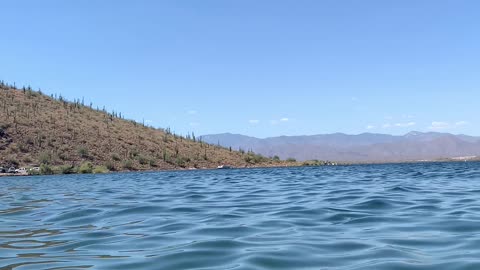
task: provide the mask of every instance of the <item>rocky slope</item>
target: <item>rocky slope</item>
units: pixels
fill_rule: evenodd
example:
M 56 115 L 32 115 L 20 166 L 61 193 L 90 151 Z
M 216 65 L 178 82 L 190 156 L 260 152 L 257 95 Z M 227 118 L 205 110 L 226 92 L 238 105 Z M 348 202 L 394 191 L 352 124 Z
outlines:
M 191 137 L 178 136 L 167 130 L 151 128 L 123 118 L 120 113 L 111 113 L 84 105 L 81 101 L 69 102 L 60 97 L 55 98 L 27 88 L 18 89 L 1 82 L 0 87 L 0 166 L 43 166 L 60 167 L 67 172 L 73 168 L 79 168 L 87 163 L 86 169 L 99 166 L 104 170 L 149 170 L 195 168 L 213 168 L 223 164 L 237 167 L 254 166 L 281 166 L 282 162 L 264 158 L 258 155 L 244 153 L 205 143 Z

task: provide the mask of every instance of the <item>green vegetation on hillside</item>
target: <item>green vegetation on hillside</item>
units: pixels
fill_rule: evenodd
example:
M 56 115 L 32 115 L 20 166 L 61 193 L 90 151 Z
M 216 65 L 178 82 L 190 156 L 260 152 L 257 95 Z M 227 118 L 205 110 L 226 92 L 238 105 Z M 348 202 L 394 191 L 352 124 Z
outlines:
M 39 90 L 34 92 L 29 86 L 20 89 L 0 81 L 0 166 L 30 167 L 39 166 L 42 174 L 65 173 L 98 173 L 110 171 L 156 170 L 190 168 L 214 168 L 223 164 L 236 167 L 267 166 L 281 166 L 286 163 L 278 159 L 274 160 L 249 152 L 245 153 L 205 143 L 197 139 L 193 133 L 182 137 L 168 129 L 156 129 L 127 119 L 119 112 L 108 112 L 104 109 L 93 108 L 92 104 L 86 105 L 80 100 L 68 101 L 61 96 L 46 96 Z

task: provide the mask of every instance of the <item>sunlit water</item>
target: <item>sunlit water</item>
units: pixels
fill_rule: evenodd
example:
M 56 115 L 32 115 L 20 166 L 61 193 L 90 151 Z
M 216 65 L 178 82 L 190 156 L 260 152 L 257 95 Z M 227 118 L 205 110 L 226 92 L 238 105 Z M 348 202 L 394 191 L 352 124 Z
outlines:
M 480 163 L 439 163 L 434 164 L 372 165 L 333 167 L 198 171 L 33 177 L 0 178 L 0 269 L 133 269 L 436 269 L 480 269 Z

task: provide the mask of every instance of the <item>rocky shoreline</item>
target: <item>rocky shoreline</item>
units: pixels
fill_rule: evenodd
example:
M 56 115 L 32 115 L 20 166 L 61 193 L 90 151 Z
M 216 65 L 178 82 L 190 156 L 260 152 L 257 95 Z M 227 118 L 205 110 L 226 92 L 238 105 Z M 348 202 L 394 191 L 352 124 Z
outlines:
M 0 177 L 15 176 L 29 176 L 29 174 L 27 173 L 0 173 Z

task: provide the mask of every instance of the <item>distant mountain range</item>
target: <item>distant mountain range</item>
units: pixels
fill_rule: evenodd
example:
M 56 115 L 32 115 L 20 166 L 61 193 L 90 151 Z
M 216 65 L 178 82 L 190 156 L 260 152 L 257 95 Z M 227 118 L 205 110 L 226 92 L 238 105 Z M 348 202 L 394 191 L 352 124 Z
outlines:
M 309 160 L 323 160 L 353 162 L 388 162 L 429 160 L 452 159 L 452 158 L 480 156 L 480 137 L 434 132 L 421 132 L 413 131 L 402 136 L 368 133 L 356 135 L 351 135 L 340 133 L 306 136 L 284 136 L 261 139 L 242 135 L 228 133 L 202 136 L 202 140 L 206 142 L 236 149 L 250 150 L 266 156 L 278 156 L 283 159 L 294 158 L 300 161 Z

